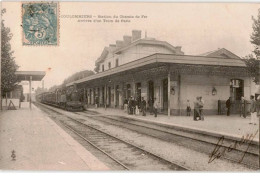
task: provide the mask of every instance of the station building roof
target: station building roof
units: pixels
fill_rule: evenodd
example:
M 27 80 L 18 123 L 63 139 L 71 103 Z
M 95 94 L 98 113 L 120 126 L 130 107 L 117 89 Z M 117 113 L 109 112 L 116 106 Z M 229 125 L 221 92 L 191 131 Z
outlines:
M 216 57 L 220 57 L 227 58 L 227 59 L 232 58 L 241 59 L 241 58 L 228 50 L 224 48 L 220 48 L 220 49 L 215 50 L 204 53 L 199 55 L 200 56 Z
M 198 66 L 196 65 L 209 66 L 213 66 L 234 67 L 241 67 L 245 68 L 246 66 L 243 60 L 239 58 L 233 58 L 215 57 L 203 56 L 185 55 L 165 54 L 158 53 L 133 61 L 119 66 L 96 74 L 67 84 L 66 86 L 69 86 L 75 84 L 81 83 L 108 76 L 119 73 L 121 73 L 125 72 L 129 70 L 136 69 L 151 68 L 155 67 L 155 63 L 158 67 L 158 64 L 166 64 L 191 65 Z
M 16 71 L 15 74 L 17 76 L 17 80 L 20 81 L 28 81 L 30 80 L 30 76 L 32 76 L 32 81 L 41 81 L 45 75 L 46 74 L 45 71 Z

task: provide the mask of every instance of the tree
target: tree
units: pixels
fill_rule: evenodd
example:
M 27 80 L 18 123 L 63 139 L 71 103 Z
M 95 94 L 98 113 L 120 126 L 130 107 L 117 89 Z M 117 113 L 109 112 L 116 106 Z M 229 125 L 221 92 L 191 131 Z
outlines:
M 56 89 L 62 87 L 58 85 L 55 85 L 51 87 L 47 90 L 50 92 L 52 92 L 56 90 Z
M 47 92 L 49 90 L 47 88 L 43 88 L 37 87 L 37 89 L 35 91 L 36 95 L 43 93 L 43 92 Z
M 13 54 L 14 53 L 11 49 L 10 41 L 12 37 L 12 34 L 9 28 L 4 25 L 4 20 L 2 20 L 1 23 L 1 94 L 4 94 L 11 91 L 15 86 L 17 82 L 15 72 L 17 71 L 18 67 L 18 66 L 15 61 L 15 57 L 14 59 Z M 7 11 L 4 9 L 2 9 L 1 15 L 3 16 L 3 14 Z
M 251 35 L 251 42 L 254 46 L 254 50 L 253 52 L 256 56 L 257 59 L 260 59 L 260 9 L 258 9 L 258 15 L 256 20 L 256 18 L 252 16 L 253 24 L 252 29 L 253 27 L 253 31 Z
M 251 39 L 251 41 L 250 41 L 254 46 L 254 52 L 253 50 L 254 55 L 252 54 L 248 55 L 243 58 L 247 66 L 248 71 L 253 78 L 253 81 L 257 84 L 259 84 L 260 82 L 260 77 L 259 79 L 260 71 L 260 9 L 258 9 L 258 15 L 256 20 L 256 18 L 252 16 L 253 24 L 252 29 L 253 27 L 253 31 L 250 37 Z
M 260 82 L 260 76 L 259 78 L 260 72 L 260 61 L 259 59 L 255 59 L 253 55 L 251 54 L 247 56 L 246 56 L 243 58 L 246 64 L 248 71 L 249 72 L 251 77 L 253 77 L 253 81 L 257 84 L 259 84 Z
M 87 77 L 96 74 L 92 71 L 88 70 L 84 70 L 84 71 L 77 72 L 67 78 L 63 81 L 63 85 L 65 85 L 71 82 Z
M 88 70 L 84 70 L 84 71 L 77 72 L 66 78 L 61 85 L 55 85 L 49 88 L 48 91 L 53 92 L 51 91 L 55 91 L 58 88 L 65 88 L 66 86 L 66 84 L 70 83 L 83 78 L 96 74 L 92 71 Z

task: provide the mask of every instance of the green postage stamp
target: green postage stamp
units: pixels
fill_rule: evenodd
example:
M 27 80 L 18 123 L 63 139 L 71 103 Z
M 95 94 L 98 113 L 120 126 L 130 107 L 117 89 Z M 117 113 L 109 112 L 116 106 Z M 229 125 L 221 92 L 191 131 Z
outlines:
M 59 42 L 59 18 L 59 11 L 58 2 L 22 2 L 22 26 L 23 30 L 22 35 L 22 41 L 23 45 L 30 45 L 34 46 L 41 45 L 57 46 Z

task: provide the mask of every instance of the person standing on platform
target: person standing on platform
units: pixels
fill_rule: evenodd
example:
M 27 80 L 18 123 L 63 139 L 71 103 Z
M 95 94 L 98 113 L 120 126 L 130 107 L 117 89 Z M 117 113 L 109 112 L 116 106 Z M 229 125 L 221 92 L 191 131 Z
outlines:
M 245 100 L 243 96 L 241 97 L 240 106 L 240 118 L 242 115 L 245 119 L 246 118 L 245 105 L 246 100 Z
M 249 124 L 254 124 L 255 126 L 257 122 L 257 118 L 256 105 L 256 100 L 255 102 L 254 97 L 252 94 L 250 97 L 250 107 L 251 119 Z
M 136 109 L 136 115 L 139 115 L 140 113 L 140 103 L 139 98 L 140 97 L 136 98 L 135 103 L 136 101 L 136 107 L 135 105 Z
M 154 99 L 154 106 L 153 104 L 154 112 L 154 117 L 157 117 L 157 113 L 159 106 L 158 100 L 155 98 Z
M 125 97 L 124 104 L 124 112 L 127 112 L 128 110 L 127 111 L 128 107 L 128 101 Z
M 152 98 L 150 96 L 150 100 L 149 98 L 148 102 L 150 115 L 154 114 L 153 113 L 153 105 L 154 103 Z
M 204 104 L 204 99 L 203 101 L 202 97 L 200 97 L 199 105 L 200 119 L 200 120 L 204 121 L 204 114 L 203 110 Z
M 231 97 L 228 97 L 230 98 L 226 101 L 227 115 L 228 116 L 230 116 L 230 110 L 232 101 L 231 103 Z
M 256 102 L 257 106 L 257 116 L 259 116 L 260 114 L 260 95 L 258 95 L 257 100 L 257 104 Z
M 142 115 L 145 116 L 146 116 L 146 102 L 143 96 L 142 98 L 141 105 Z
M 97 95 L 95 98 L 95 108 L 98 108 L 99 99 Z
M 136 98 L 133 98 L 132 101 L 133 101 L 132 106 L 133 110 L 133 114 L 136 115 L 136 107 L 137 103 Z
M 191 101 L 187 100 L 187 110 L 186 108 L 187 112 L 187 116 L 190 116 L 191 111 L 190 102 Z
M 196 97 L 196 99 L 194 103 L 194 114 L 193 119 L 194 121 L 198 121 L 199 118 L 200 120 L 200 104 L 199 100 L 200 102 L 200 97 Z
M 133 113 L 133 108 L 132 105 L 133 107 L 133 102 L 132 97 L 130 97 L 128 105 L 129 113 L 131 116 Z

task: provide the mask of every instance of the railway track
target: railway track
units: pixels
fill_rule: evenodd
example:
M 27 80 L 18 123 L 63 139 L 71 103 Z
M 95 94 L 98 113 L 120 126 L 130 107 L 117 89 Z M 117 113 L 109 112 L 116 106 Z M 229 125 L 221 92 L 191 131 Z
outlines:
M 173 131 L 175 130 L 170 131 L 166 129 L 156 129 L 150 126 L 146 126 L 140 123 L 132 123 L 127 120 L 122 120 L 122 121 L 117 118 L 112 118 L 107 116 L 103 116 L 97 113 L 87 111 L 89 112 L 74 112 L 77 114 L 89 118 L 107 123 L 111 125 L 119 126 L 153 137 L 166 141 L 177 143 L 184 146 L 209 155 L 212 151 L 217 142 L 217 137 L 211 136 L 210 137 L 205 135 L 198 136 L 192 135 L 187 135 L 180 130 Z M 240 164 L 252 169 L 257 170 L 259 169 L 259 146 L 254 144 L 250 145 L 248 150 L 244 149 L 249 146 L 244 145 L 242 149 L 236 148 L 231 152 L 229 152 L 225 155 L 221 157 L 224 159 L 236 163 L 239 161 L 239 156 L 245 155 L 243 160 Z M 233 143 L 236 143 L 236 141 L 231 139 L 226 139 L 228 143 L 220 148 L 224 150 L 229 150 L 229 146 Z
M 113 157 L 92 143 L 82 135 L 73 129 L 69 126 L 62 122 L 61 119 L 65 120 L 64 119 L 64 115 L 55 111 L 52 109 L 47 108 L 35 103 L 35 105 L 39 107 L 44 110 L 44 112 L 48 114 L 50 118 L 52 118 L 53 121 L 62 128 L 77 141 L 85 148 L 94 155 L 98 158 L 110 168 L 113 170 L 128 170 L 128 168 L 126 167 L 121 163 Z
M 59 118 L 59 120 L 64 126 L 75 134 L 82 139 L 107 156 L 113 160 L 124 169 L 127 170 L 174 170 L 179 171 L 190 170 L 190 169 L 175 163 L 163 158 L 158 155 L 145 150 L 135 145 L 99 129 L 91 125 L 84 123 L 84 119 L 76 119 L 69 116 L 60 112 L 56 111 L 52 108 L 44 106 L 44 108 L 49 110 L 55 112 Z

